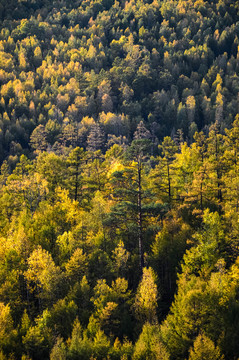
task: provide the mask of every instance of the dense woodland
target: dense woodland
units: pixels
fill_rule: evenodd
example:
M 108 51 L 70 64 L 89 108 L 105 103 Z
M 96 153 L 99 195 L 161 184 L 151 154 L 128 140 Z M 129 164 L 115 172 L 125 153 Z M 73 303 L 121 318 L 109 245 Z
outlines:
M 0 7 L 0 316 L 0 360 L 235 360 L 239 358 L 239 70 L 239 1 L 221 0 L 155 0 L 151 1 L 75 0 L 1 0 Z

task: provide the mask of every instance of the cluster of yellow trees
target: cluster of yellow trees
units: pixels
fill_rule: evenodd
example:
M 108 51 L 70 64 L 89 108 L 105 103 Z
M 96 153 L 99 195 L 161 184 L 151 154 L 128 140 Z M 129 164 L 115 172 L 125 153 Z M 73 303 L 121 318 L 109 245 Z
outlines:
M 107 360 L 205 359 L 228 360 L 239 358 L 238 249 L 239 171 L 239 119 L 238 115 L 239 57 L 238 4 L 229 0 L 144 0 L 117 1 L 109 0 L 2 0 L 0 4 L 0 312 L 0 360 L 7 360 Z
M 239 120 L 237 116 L 231 128 L 222 135 L 219 123 L 212 125 L 208 135 L 196 132 L 192 145 L 165 137 L 159 148 L 160 156 L 151 156 L 152 144 L 142 123 L 138 127 L 131 145 L 114 145 L 104 154 L 100 151 L 65 148 L 64 155 L 38 150 L 33 161 L 22 155 L 14 170 L 10 171 L 7 161 L 2 164 L 0 180 L 0 226 L 1 230 L 0 249 L 0 309 L 1 355 L 3 359 L 93 359 L 200 359 L 206 356 L 213 359 L 232 359 L 238 356 L 238 320 L 239 308 L 237 296 L 239 283 L 238 266 L 238 146 Z

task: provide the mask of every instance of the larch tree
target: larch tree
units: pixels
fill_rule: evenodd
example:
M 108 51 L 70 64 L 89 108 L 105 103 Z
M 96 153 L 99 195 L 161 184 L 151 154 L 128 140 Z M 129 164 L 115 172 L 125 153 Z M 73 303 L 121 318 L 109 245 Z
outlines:
M 158 295 L 157 286 L 155 280 L 155 275 L 151 267 L 148 268 L 144 267 L 143 270 L 142 278 L 139 284 L 136 294 L 134 306 L 135 311 L 137 319 L 143 324 L 148 321 L 151 324 L 157 324 L 157 313 L 156 315 Z
M 87 150 L 93 152 L 94 152 L 98 150 L 102 150 L 103 149 L 105 138 L 104 140 L 104 135 L 98 123 L 97 123 L 93 125 L 87 138 Z
M 224 356 L 221 353 L 219 347 L 215 346 L 212 340 L 203 334 L 199 334 L 197 338 L 195 340 L 192 347 L 190 348 L 189 355 L 189 360 L 224 360 Z

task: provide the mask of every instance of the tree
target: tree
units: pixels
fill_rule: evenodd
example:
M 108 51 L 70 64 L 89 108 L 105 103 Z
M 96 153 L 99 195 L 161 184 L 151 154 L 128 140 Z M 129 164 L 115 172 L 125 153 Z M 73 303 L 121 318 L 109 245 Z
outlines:
M 49 191 L 50 195 L 51 195 L 55 196 L 55 192 L 58 186 L 59 187 L 64 187 L 67 173 L 66 175 L 66 162 L 63 156 L 59 156 L 53 153 L 42 152 L 37 158 L 37 164 L 36 162 L 37 173 L 41 175 L 47 183 L 47 187 Z
M 124 274 L 126 272 L 127 264 L 128 258 L 129 260 L 130 253 L 125 249 L 124 244 L 121 240 L 120 241 L 117 246 L 112 253 L 114 262 L 114 265 L 113 265 L 117 276 Z
M 196 105 L 194 96 L 191 96 L 191 95 L 187 97 L 186 102 L 187 111 L 188 117 L 188 122 L 189 126 L 194 122 L 195 112 L 195 107 Z
M 151 173 L 151 177 L 153 181 L 153 185 L 159 196 L 162 196 L 162 200 L 168 201 L 169 204 L 172 205 L 173 195 L 173 186 L 172 186 L 174 166 L 173 163 L 176 153 L 178 149 L 174 141 L 169 137 L 165 137 L 161 145 L 158 146 L 161 151 L 163 155 L 158 158 L 158 165 L 153 169 Z M 165 196 L 166 193 L 166 198 Z
M 73 122 L 68 122 L 61 128 L 62 134 L 60 138 L 60 142 L 61 142 L 63 146 L 68 147 L 74 147 L 78 145 L 78 143 L 80 135 L 79 125 L 75 122 L 71 121 Z
M 135 132 L 134 133 L 134 138 L 135 140 L 144 139 L 150 139 L 151 135 L 149 129 L 148 131 L 144 125 L 143 121 L 140 121 Z
M 196 245 L 187 250 L 182 263 L 182 274 L 179 275 L 178 286 L 178 290 L 170 311 L 166 319 L 161 326 L 162 339 L 173 358 L 184 357 L 195 339 L 202 331 L 215 342 L 224 337 L 222 333 L 222 328 L 224 328 L 224 316 L 226 316 L 223 309 L 227 309 L 229 299 L 231 295 L 225 297 L 225 301 L 222 300 L 226 293 L 232 294 L 229 284 L 228 276 L 224 271 L 224 260 L 220 258 L 224 250 L 224 235 L 220 220 L 218 213 L 211 214 L 207 209 L 204 214 L 204 220 L 203 229 L 194 235 L 194 242 L 196 239 Z M 233 331 L 237 331 L 235 327 Z
M 103 125 L 105 133 L 112 136 L 113 133 L 117 139 L 117 137 L 121 137 L 123 138 L 128 135 L 129 131 L 129 118 L 123 114 L 116 114 L 109 112 L 107 113 L 103 112 L 98 116 L 100 117 L 99 122 Z
M 144 265 L 144 260 L 143 237 L 143 222 L 142 199 L 143 191 L 142 187 L 142 183 L 143 163 L 147 157 L 147 153 L 149 149 L 150 143 L 147 139 L 139 139 L 138 140 L 134 140 L 128 150 L 128 157 L 135 162 L 136 177 L 135 181 L 137 186 L 137 219 L 138 237 L 139 257 L 139 261 L 140 273 L 142 274 L 143 269 Z
M 168 304 L 173 297 L 175 293 L 177 276 L 178 268 L 187 247 L 187 242 L 191 235 L 192 230 L 189 225 L 183 222 L 181 218 L 177 218 L 177 214 L 173 212 L 172 216 L 165 217 L 162 223 L 161 230 L 156 234 L 155 239 L 151 246 L 150 263 L 159 278 L 161 299 L 160 298 L 162 307 Z
M 235 119 L 232 125 L 232 129 L 225 129 L 226 134 L 225 138 L 226 148 L 225 155 L 228 160 L 233 164 L 237 165 L 238 161 L 239 151 L 239 114 L 238 114 Z
M 90 151 L 94 152 L 98 150 L 102 150 L 104 145 L 104 135 L 98 123 L 97 123 L 93 125 L 87 138 L 87 150 Z
M 65 299 L 60 299 L 55 303 L 50 311 L 50 312 L 49 326 L 53 329 L 54 329 L 55 334 L 62 337 L 65 341 L 71 334 L 73 323 L 76 317 L 78 312 L 78 308 L 74 301 L 73 300 L 69 301 Z
M 189 356 L 189 360 L 222 360 L 225 358 L 224 357 L 221 353 L 219 348 L 214 345 L 213 341 L 210 340 L 207 336 L 200 334 L 197 337 L 194 342 L 193 347 L 190 348 Z
M 85 162 L 85 154 L 82 148 L 77 147 L 71 151 L 68 157 L 67 162 L 69 174 L 69 181 L 70 193 L 74 199 L 76 201 L 83 198 L 82 190 L 83 182 L 82 169 L 83 171 L 83 165 Z
M 228 171 L 224 173 L 222 181 L 223 181 L 223 184 L 226 184 L 225 193 L 225 199 L 228 207 L 234 209 L 238 212 L 239 208 L 238 195 L 239 187 L 238 168 L 239 162 L 238 164 L 239 146 L 239 116 L 236 116 L 231 129 L 225 129 L 226 135 L 224 139 L 225 143 L 225 150 L 223 154 L 224 161 L 227 167 Z
M 86 199 L 90 199 L 94 197 L 97 193 L 97 192 L 101 192 L 104 189 L 106 181 L 106 171 L 107 173 L 106 163 L 102 160 L 104 160 L 104 156 L 102 154 L 100 150 L 94 153 L 93 158 L 92 155 L 88 153 L 87 165 L 84 170 L 84 195 Z
M 221 211 L 221 205 L 223 198 L 222 185 L 223 174 L 225 171 L 225 165 L 223 157 L 224 147 L 223 137 L 220 132 L 220 125 L 217 121 L 215 124 L 210 127 L 209 135 L 207 140 L 208 144 L 208 160 L 211 165 L 212 179 L 212 183 L 213 191 L 215 191 L 217 195 L 216 195 L 219 211 Z
M 53 347 L 50 354 L 50 360 L 65 360 L 67 359 L 66 347 L 64 343 L 62 338 L 58 337 L 56 340 L 56 342 Z
M 39 305 L 41 305 L 41 299 L 48 303 L 52 301 L 58 297 L 58 293 L 57 288 L 61 279 L 61 275 L 60 268 L 56 266 L 53 260 L 51 255 L 45 250 L 39 247 L 35 250 L 34 250 L 28 259 L 28 269 L 25 273 L 25 276 L 28 282 L 28 286 L 30 287 L 31 291 L 35 291 L 36 295 L 39 300 Z
M 71 283 L 73 280 L 73 283 L 80 280 L 83 276 L 84 275 L 86 275 L 87 265 L 87 258 L 85 254 L 83 254 L 83 250 L 79 248 L 77 248 L 74 252 L 69 260 L 65 265 L 66 272 L 66 276 L 69 280 Z
M 210 292 L 209 286 L 207 286 L 207 282 L 199 277 L 191 276 L 190 278 L 185 274 L 180 277 L 180 281 L 177 294 L 171 308 L 171 310 L 166 319 L 161 326 L 162 341 L 166 345 L 171 357 L 174 358 L 184 358 L 193 342 L 200 332 L 200 331 L 204 331 L 208 334 L 209 333 L 216 338 L 220 337 L 222 322 L 222 315 L 220 315 L 221 308 L 218 302 L 218 298 L 213 296 L 213 292 Z
M 107 192 L 112 200 L 112 205 L 108 214 L 105 220 L 105 224 L 112 239 L 122 240 L 127 250 L 131 251 L 133 256 L 130 259 L 135 261 L 136 249 L 138 253 L 138 271 L 134 274 L 141 276 L 144 263 L 144 252 L 150 249 L 150 245 L 153 235 L 154 227 L 157 227 L 156 218 L 161 215 L 162 209 L 161 204 L 155 203 L 152 193 L 148 187 L 148 182 L 147 173 L 149 165 L 147 161 L 150 147 L 150 142 L 146 139 L 133 140 L 130 147 L 128 148 L 124 159 L 115 161 L 109 171 L 109 180 L 107 188 Z M 147 242 L 144 242 L 145 234 L 150 224 L 153 230 L 147 238 Z M 137 239 L 138 246 L 135 248 L 135 240 Z
M 146 323 L 143 327 L 142 331 L 136 343 L 132 359 L 135 360 L 169 360 L 169 355 L 165 347 L 161 342 L 160 331 L 158 325 L 154 325 Z
M 207 147 L 207 143 L 206 138 L 203 132 L 199 132 L 198 134 L 197 131 L 194 135 L 195 142 L 192 146 L 192 150 L 194 151 L 198 161 L 197 160 L 198 165 L 195 169 L 195 172 L 194 181 L 192 184 L 192 194 L 194 194 L 196 189 L 196 194 L 199 195 L 200 207 L 202 211 L 203 208 L 203 198 L 206 197 L 205 191 L 204 187 L 206 187 L 207 180 L 209 176 L 208 175 L 208 167 L 206 162 L 204 162 L 206 155 Z
M 9 175 L 9 169 L 10 171 L 7 161 L 4 161 L 1 166 L 0 179 L 0 184 L 1 186 L 5 185 L 7 179 Z
M 34 60 L 34 64 L 36 68 L 40 66 L 42 62 L 42 52 L 40 47 L 38 46 L 37 46 L 34 51 L 34 57 L 33 62 Z
M 47 141 L 47 134 L 43 125 L 38 125 L 33 131 L 30 138 L 30 141 L 32 148 L 38 152 L 46 151 L 47 149 L 48 144 Z
M 118 338 L 116 338 L 113 345 L 110 349 L 109 352 L 109 358 L 114 360 L 123 359 L 128 360 L 132 358 L 133 352 L 133 345 L 129 340 L 125 339 L 124 339 L 123 343 L 120 342 Z
M 144 267 L 143 270 L 142 278 L 139 284 L 136 295 L 135 300 L 134 306 L 136 314 L 136 316 L 141 323 L 149 322 L 151 324 L 157 323 L 157 317 L 156 313 L 158 296 L 157 287 L 155 280 L 155 275 L 153 272 L 152 268 L 148 268 Z
M 91 300 L 94 304 L 95 311 L 93 315 L 90 320 L 95 328 L 97 323 L 99 328 L 100 328 L 108 335 L 112 334 L 116 337 L 122 338 L 125 333 L 126 336 L 130 336 L 130 331 L 132 331 L 131 324 L 132 326 L 129 311 L 130 313 L 130 303 L 131 293 L 128 289 L 128 282 L 123 278 L 118 278 L 114 281 L 112 281 L 111 286 L 107 285 L 106 280 L 98 280 L 96 285 L 94 289 L 94 294 Z
M 74 323 L 73 328 L 72 335 L 68 342 L 69 344 L 69 356 L 68 354 L 70 360 L 78 360 L 76 359 L 88 360 L 95 357 L 100 360 L 102 360 L 106 358 L 108 352 L 110 347 L 110 343 L 108 339 L 105 335 L 102 330 L 97 330 L 93 337 L 88 337 L 86 330 L 84 332 L 78 319 L 76 319 Z
M 193 274 L 197 275 L 202 274 L 206 274 L 211 271 L 219 259 L 220 255 L 219 256 L 220 252 L 223 252 L 226 245 L 225 240 L 225 235 L 224 230 L 222 224 L 222 220 L 217 212 L 211 213 L 208 209 L 204 211 L 203 218 L 203 222 L 200 230 L 193 235 L 193 239 L 196 245 L 189 250 L 187 250 L 184 256 L 184 261 L 182 267 L 183 271 L 188 274 Z
M 53 345 L 53 337 L 52 332 L 49 325 L 51 319 L 50 314 L 48 310 L 44 310 L 41 316 L 36 317 L 35 326 L 30 326 L 25 336 L 22 337 L 22 343 L 24 347 L 24 352 L 26 352 L 29 357 L 33 360 L 44 360 L 49 358 L 50 349 Z
M 102 110 L 103 111 L 107 112 L 111 112 L 113 109 L 113 105 L 112 100 L 110 95 L 111 93 L 111 85 L 109 80 L 103 80 L 99 86 L 98 89 L 98 97 Z
M 11 314 L 11 310 L 9 305 L 4 305 L 1 301 L 0 303 L 0 351 L 2 351 L 7 355 L 11 353 L 14 347 L 14 341 L 16 336 L 16 332 L 14 329 L 13 320 Z

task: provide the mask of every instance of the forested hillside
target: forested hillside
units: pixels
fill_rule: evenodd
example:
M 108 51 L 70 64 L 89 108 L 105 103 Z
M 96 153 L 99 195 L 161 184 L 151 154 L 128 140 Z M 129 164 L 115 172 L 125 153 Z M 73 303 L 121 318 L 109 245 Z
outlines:
M 239 356 L 239 195 L 239 1 L 172 0 L 136 1 L 91 0 L 87 1 L 2 0 L 0 4 L 0 295 L 0 360 L 237 360 Z
M 237 1 L 205 0 L 130 1 L 94 0 L 90 1 L 2 0 L 0 6 L 1 23 L 0 42 L 0 82 L 1 86 L 0 103 L 1 162 L 10 155 L 9 160 L 14 167 L 22 153 L 28 154 L 32 134 L 32 148 L 60 150 L 61 145 L 87 147 L 87 139 L 96 124 L 100 125 L 102 133 L 102 141 L 101 145 L 104 150 L 116 142 L 120 144 L 130 142 L 137 125 L 142 119 L 150 132 L 154 142 L 161 141 L 164 136 L 172 135 L 181 128 L 185 137 L 191 141 L 196 130 L 207 129 L 217 119 L 223 128 L 230 126 L 238 111 L 238 94 L 239 90 L 238 67 L 239 24 L 238 19 L 239 6 Z

